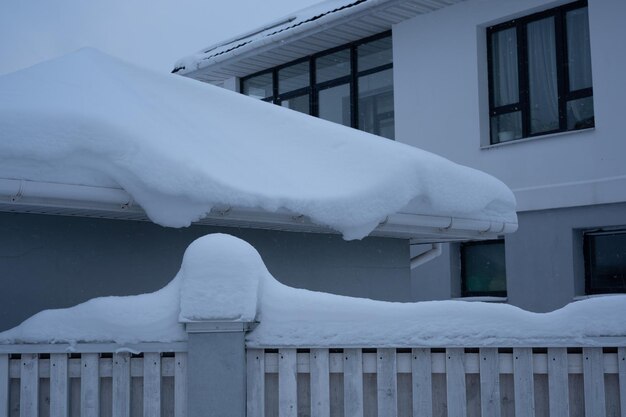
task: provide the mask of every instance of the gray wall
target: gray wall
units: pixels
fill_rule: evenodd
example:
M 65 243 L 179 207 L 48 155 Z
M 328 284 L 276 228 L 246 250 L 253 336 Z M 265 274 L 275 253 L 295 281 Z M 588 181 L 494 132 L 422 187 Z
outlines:
M 585 295 L 584 280 L 583 231 L 588 229 L 626 225 L 626 204 L 623 203 L 525 212 L 519 213 L 519 231 L 505 237 L 508 302 L 527 310 L 539 312 L 545 312 L 557 309 L 573 301 L 575 297 Z M 459 244 L 444 245 L 442 256 L 412 271 L 412 299 L 421 301 L 446 299 L 460 296 L 460 265 Z M 412 248 L 412 253 L 418 253 L 422 248 Z
M 148 222 L 143 222 L 13 213 L 0 213 L 0 330 L 5 330 L 16 325 L 36 312 L 49 308 L 69 307 L 97 296 L 110 295 L 129 295 L 149 292 L 159 289 L 172 279 L 179 269 L 184 251 L 190 242 L 202 235 L 219 232 L 232 234 L 249 242 L 259 251 L 270 271 L 280 281 L 295 287 L 384 300 L 405 301 L 410 300 L 409 241 L 398 239 L 372 238 L 347 242 L 337 235 L 296 233 L 246 229 L 194 226 L 182 229 L 165 228 Z

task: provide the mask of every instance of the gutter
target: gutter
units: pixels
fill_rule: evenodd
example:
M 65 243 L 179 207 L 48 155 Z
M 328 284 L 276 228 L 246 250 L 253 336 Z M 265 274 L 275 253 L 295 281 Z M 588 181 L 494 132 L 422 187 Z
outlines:
M 436 258 L 442 254 L 442 243 L 433 243 L 430 249 L 410 259 L 410 268 L 414 269 Z

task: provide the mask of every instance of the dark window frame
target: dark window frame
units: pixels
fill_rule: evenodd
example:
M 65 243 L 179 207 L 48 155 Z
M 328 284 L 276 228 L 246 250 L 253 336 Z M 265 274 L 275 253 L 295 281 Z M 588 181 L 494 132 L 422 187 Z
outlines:
M 589 97 L 593 98 L 593 87 L 576 90 L 569 90 L 569 84 L 566 17 L 566 12 L 587 7 L 587 0 L 580 0 L 488 27 L 486 31 L 487 43 L 489 106 L 489 142 L 492 146 L 502 141 L 495 141 L 491 131 L 491 117 L 521 111 L 522 137 L 511 141 L 563 132 L 588 129 L 595 127 L 595 119 L 587 126 L 567 130 L 567 103 L 570 101 Z M 553 130 L 531 133 L 530 110 L 529 64 L 527 42 L 527 24 L 554 16 L 558 103 L 558 115 L 559 127 Z M 494 100 L 494 76 L 493 72 L 492 39 L 491 35 L 497 32 L 512 28 L 516 28 L 518 77 L 518 102 L 495 107 Z
M 246 80 L 268 73 L 272 73 L 273 85 L 273 95 L 261 100 L 280 105 L 282 101 L 290 98 L 309 93 L 309 114 L 319 118 L 319 91 L 345 84 L 349 84 L 350 92 L 350 127 L 358 129 L 359 125 L 358 92 L 359 77 L 387 70 L 393 68 L 393 62 L 381 65 L 362 71 L 358 71 L 358 57 L 357 48 L 361 45 L 387 37 L 391 38 L 392 33 L 390 30 L 313 54 L 240 78 L 240 91 L 244 92 L 244 84 Z M 315 77 L 315 63 L 318 58 L 338 52 L 346 49 L 350 49 L 350 74 L 338 78 L 317 83 Z M 279 83 L 278 72 L 283 68 L 306 61 L 309 61 L 309 69 L 310 81 L 309 86 L 300 89 L 279 94 Z
M 614 228 L 603 228 L 587 230 L 583 231 L 583 249 L 584 259 L 585 281 L 585 294 L 589 295 L 600 294 L 621 294 L 626 293 L 626 289 L 617 287 L 611 288 L 596 288 L 592 286 L 592 277 L 593 273 L 592 266 L 592 247 L 591 240 L 587 237 L 613 235 L 626 234 L 626 227 L 618 227 Z
M 459 247 L 460 259 L 461 291 L 461 297 L 507 297 L 507 290 L 501 291 L 467 291 L 467 271 L 464 267 L 466 263 L 464 247 L 473 246 L 483 246 L 497 244 L 505 245 L 505 239 L 499 239 L 480 241 L 463 242 Z M 506 271 L 505 273 L 505 284 L 506 282 Z

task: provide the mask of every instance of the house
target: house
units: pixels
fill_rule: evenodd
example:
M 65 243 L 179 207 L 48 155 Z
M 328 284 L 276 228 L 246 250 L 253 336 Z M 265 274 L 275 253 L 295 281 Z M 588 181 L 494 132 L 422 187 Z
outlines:
M 249 96 L 425 149 L 501 178 L 515 193 L 520 227 L 516 233 L 490 241 L 443 244 L 440 256 L 427 245 L 412 245 L 412 255 L 428 250 L 430 260 L 412 270 L 410 300 L 461 298 L 507 302 L 531 311 L 551 311 L 578 299 L 598 294 L 626 292 L 626 168 L 622 160 L 626 147 L 622 137 L 621 99 L 625 94 L 626 49 L 613 46 L 626 36 L 620 17 L 626 13 L 626 4 L 619 0 L 558 1 L 548 0 L 447 0 L 340 0 L 324 2 L 179 60 L 172 72 L 227 88 Z
M 8 283 L 0 293 L 0 330 L 9 329 L 41 310 L 71 306 L 98 296 L 143 294 L 163 287 L 178 272 L 185 247 L 200 236 L 221 231 L 245 239 L 259 250 L 271 273 L 292 286 L 388 300 L 409 300 L 409 240 L 434 241 L 493 237 L 516 229 L 513 195 L 505 185 L 493 177 L 414 148 L 254 100 L 226 90 L 170 74 L 162 74 L 141 69 L 94 50 L 86 49 L 0 78 L 0 267 Z M 369 168 L 382 157 L 381 172 Z

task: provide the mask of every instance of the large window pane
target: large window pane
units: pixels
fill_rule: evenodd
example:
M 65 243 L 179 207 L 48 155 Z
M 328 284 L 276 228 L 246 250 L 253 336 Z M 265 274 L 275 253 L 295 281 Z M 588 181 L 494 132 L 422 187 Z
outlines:
M 566 17 L 569 78 L 569 89 L 572 91 L 592 87 L 591 61 L 588 16 L 588 9 L 585 7 L 567 12 Z
M 391 37 L 387 37 L 380 39 L 357 46 L 357 52 L 358 62 L 357 67 L 359 72 L 392 63 L 392 41 Z
M 491 117 L 491 143 L 494 144 L 522 138 L 522 126 L 521 111 L 509 113 Z
M 585 234 L 587 279 L 587 291 L 591 293 L 614 292 L 626 292 L 626 230 L 619 230 L 621 231 L 609 232 L 591 233 Z
M 281 94 L 303 88 L 308 87 L 310 83 L 309 68 L 309 61 L 304 62 L 280 69 L 278 72 L 278 77 L 279 93 Z
M 567 102 L 567 130 L 590 128 L 595 126 L 594 118 L 594 113 L 593 98 L 592 96 Z
M 343 84 L 341 85 L 329 88 L 319 91 L 318 106 L 319 104 L 319 117 L 323 119 L 349 126 L 351 125 L 350 89 L 349 84 Z
M 496 107 L 519 102 L 518 69 L 517 42 L 516 28 L 511 28 L 491 34 L 491 43 L 492 47 L 491 58 L 491 71 L 493 79 L 493 102 Z
M 506 295 L 506 277 L 505 254 L 504 240 L 477 243 L 463 244 L 461 248 L 462 272 L 463 283 L 462 290 L 462 296 L 483 295 L 487 295 L 502 296 Z
M 298 96 L 287 99 L 283 99 L 280 104 L 281 106 L 307 114 L 310 114 L 309 101 L 309 94 Z
M 529 85 L 530 101 L 530 130 L 532 134 L 550 131 L 559 129 L 558 102 L 558 94 L 554 18 L 551 17 L 530 23 L 527 27 Z
M 253 77 L 247 79 L 243 81 L 243 94 L 259 99 L 262 99 L 273 96 L 273 90 L 272 73 L 270 72 Z
M 350 60 L 350 49 L 343 49 L 343 50 L 327 55 L 322 56 L 316 59 L 315 68 L 316 66 L 316 82 L 320 83 L 338 78 L 349 75 L 351 71 Z
M 394 113 L 393 90 L 393 73 L 392 68 L 384 71 L 378 72 L 365 76 L 359 77 L 358 86 L 359 129 L 371 133 L 393 139 L 394 137 Z

